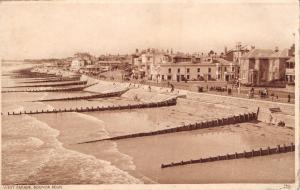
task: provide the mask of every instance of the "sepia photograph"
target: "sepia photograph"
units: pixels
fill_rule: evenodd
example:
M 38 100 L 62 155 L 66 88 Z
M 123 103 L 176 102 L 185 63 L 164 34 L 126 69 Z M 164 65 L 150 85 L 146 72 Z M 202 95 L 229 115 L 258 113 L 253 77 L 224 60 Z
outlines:
M 192 0 L 143 0 L 109 0 L 79 1 L 66 0 L 62 1 L 0 1 L 1 112 L 1 189 L 183 189 L 252 189 L 285 190 L 299 189 L 299 0 L 226 0 L 222 1 Z

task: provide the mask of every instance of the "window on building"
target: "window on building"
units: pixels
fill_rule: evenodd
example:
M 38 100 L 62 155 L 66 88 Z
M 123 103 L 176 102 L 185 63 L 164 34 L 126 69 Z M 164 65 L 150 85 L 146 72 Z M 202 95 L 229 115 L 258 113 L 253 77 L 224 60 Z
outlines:
M 187 75 L 187 79 L 189 80 L 190 79 L 190 75 Z
M 198 67 L 197 72 L 200 72 L 200 68 L 199 69 Z
M 178 68 L 177 72 L 180 73 L 180 68 Z
M 232 72 L 234 72 L 235 68 L 233 66 L 232 68 Z
M 221 67 L 218 67 L 218 71 L 221 72 Z
M 170 75 L 168 75 L 167 78 L 169 80 L 171 80 L 172 76 Z
M 211 68 L 208 68 L 208 72 L 210 73 L 211 72 Z
M 147 61 L 150 61 L 150 57 L 147 57 Z
M 168 71 L 168 73 L 171 73 L 171 68 L 169 68 Z
M 219 73 L 218 75 L 218 79 L 221 79 L 221 75 Z
M 190 69 L 188 67 L 187 69 L 187 73 L 190 73 Z
M 227 67 L 224 67 L 224 71 L 226 72 L 227 71 Z
M 163 76 L 162 74 L 161 79 L 164 80 L 164 75 Z
M 208 80 L 211 80 L 211 75 L 209 73 L 208 78 Z
M 200 79 L 200 75 L 198 73 L 197 78 Z

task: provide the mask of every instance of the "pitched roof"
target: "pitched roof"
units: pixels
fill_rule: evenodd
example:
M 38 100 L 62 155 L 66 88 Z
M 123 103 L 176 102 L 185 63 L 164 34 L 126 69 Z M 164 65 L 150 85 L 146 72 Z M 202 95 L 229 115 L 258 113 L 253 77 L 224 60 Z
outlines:
M 252 49 L 247 53 L 242 56 L 242 58 L 278 58 L 289 57 L 288 54 L 288 49 L 284 49 L 280 51 L 275 52 L 274 50 L 268 49 Z
M 289 57 L 289 56 L 288 52 L 289 54 L 288 49 L 283 49 L 283 50 L 276 52 L 275 52 L 270 56 L 273 57 L 281 57 L 279 58 L 284 57 Z
M 224 59 L 222 58 L 215 58 L 217 61 L 218 62 L 222 64 L 223 65 L 228 65 L 232 64 L 232 62 Z
M 257 58 L 270 57 L 270 55 L 275 51 L 268 49 L 253 49 L 251 50 L 247 53 L 242 56 L 244 58 Z

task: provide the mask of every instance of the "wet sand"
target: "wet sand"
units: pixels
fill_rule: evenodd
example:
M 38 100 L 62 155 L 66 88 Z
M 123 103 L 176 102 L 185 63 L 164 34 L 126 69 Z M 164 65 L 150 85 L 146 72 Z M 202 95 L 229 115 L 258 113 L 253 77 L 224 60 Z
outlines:
M 108 141 L 86 144 L 76 144 L 79 142 L 104 138 L 119 135 L 144 131 L 155 130 L 166 127 L 173 127 L 182 123 L 184 117 L 188 121 L 197 121 L 208 117 L 207 116 L 199 117 L 200 113 L 194 114 L 188 111 L 180 114 L 176 112 L 181 109 L 175 106 L 162 109 L 146 109 L 129 111 L 109 112 L 93 112 L 85 114 L 72 113 L 37 115 L 36 117 L 61 132 L 58 138 L 65 148 L 77 151 L 85 154 L 92 155 L 99 159 L 110 161 L 114 165 L 147 183 L 209 183 L 258 182 L 265 183 L 270 182 L 287 183 L 293 181 L 294 177 L 294 154 L 290 153 L 279 155 L 275 155 L 258 158 L 210 163 L 163 169 L 159 168 L 161 164 L 185 160 L 196 159 L 203 157 L 219 155 L 247 150 L 263 148 L 269 146 L 274 146 L 278 144 L 288 144 L 294 141 L 294 130 L 289 128 L 270 125 L 261 122 L 255 123 L 247 123 L 201 130 L 138 138 L 115 141 Z M 224 112 L 219 112 L 219 114 L 228 114 L 224 109 Z M 214 115 L 210 117 L 218 117 Z
M 149 183 L 284 183 L 292 182 L 295 178 L 294 173 L 294 153 L 290 153 L 245 159 L 224 161 L 201 164 L 197 164 L 161 169 L 161 164 L 237 152 L 261 148 L 294 142 L 294 128 L 289 126 L 281 127 L 260 122 L 245 123 L 207 129 L 144 137 L 114 141 L 108 141 L 86 144 L 77 144 L 86 141 L 95 140 L 125 134 L 143 132 L 179 126 L 185 124 L 233 115 L 251 111 L 242 105 L 234 106 L 225 105 L 220 102 L 206 101 L 200 103 L 196 101 L 179 98 L 176 106 L 157 108 L 115 111 L 77 113 L 40 114 L 31 116 L 55 130 L 49 142 L 44 145 L 38 140 L 30 137 L 38 138 L 45 143 L 50 137 L 40 138 L 49 133 L 42 131 L 42 135 L 32 135 L 36 131 L 32 129 L 26 133 L 29 142 L 34 141 L 36 146 L 46 149 L 53 146 L 55 155 L 51 153 L 51 157 L 45 167 L 40 168 L 33 174 L 29 175 L 28 182 L 43 184 L 51 182 L 55 183 L 59 182 L 67 184 L 74 183 L 92 184 L 103 183 L 136 183 L 140 182 Z M 108 105 L 122 105 L 136 102 L 131 98 L 138 92 L 142 101 L 154 101 L 166 98 L 169 95 L 143 92 L 140 88 L 120 97 L 99 99 L 91 101 L 86 100 L 58 102 L 29 102 L 37 99 L 32 94 L 24 93 L 1 94 L 6 101 L 2 106 L 7 112 L 16 109 L 22 105 L 25 110 L 39 110 L 49 108 L 67 108 Z M 24 116 L 3 116 L 7 119 L 5 138 L 7 142 L 13 137 L 22 137 L 22 130 L 39 124 L 24 124 L 24 129 L 20 128 L 21 132 L 14 134 L 15 129 L 11 124 L 18 121 L 12 118 L 20 118 Z M 6 160 L 7 166 L 4 172 L 10 172 L 9 167 L 15 167 L 9 159 L 20 154 L 20 160 L 24 159 L 21 151 L 17 149 L 11 154 L 10 149 L 6 148 L 7 153 Z M 48 98 L 62 96 L 58 93 L 37 93 L 39 98 Z M 36 165 L 26 153 L 27 163 L 31 164 L 27 169 Z M 28 177 L 20 170 L 21 177 Z M 13 173 L 8 176 L 17 175 Z
M 133 161 L 136 166 L 136 170 L 159 183 L 271 183 L 286 183 L 293 182 L 294 177 L 294 153 L 289 153 L 262 157 L 258 157 L 251 159 L 243 159 L 182 166 L 161 169 L 159 165 L 184 160 L 184 161 L 212 156 L 223 155 L 229 153 L 248 151 L 254 149 L 258 149 L 261 147 L 274 146 L 274 144 L 289 144 L 294 138 L 291 132 L 280 138 L 274 137 L 275 133 L 280 133 L 283 129 L 255 129 L 252 123 L 246 123 L 238 126 L 225 127 L 187 132 L 183 132 L 166 135 L 162 135 L 122 140 L 117 141 L 118 147 L 120 151 L 133 157 Z M 274 134 L 267 133 L 272 130 Z

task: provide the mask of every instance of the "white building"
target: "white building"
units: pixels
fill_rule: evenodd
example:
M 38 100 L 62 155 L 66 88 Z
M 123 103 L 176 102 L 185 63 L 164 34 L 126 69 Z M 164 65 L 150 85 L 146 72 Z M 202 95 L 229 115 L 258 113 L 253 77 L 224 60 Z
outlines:
M 84 59 L 83 61 L 80 57 L 77 57 L 73 58 L 73 59 L 71 63 L 70 70 L 73 71 L 78 71 L 85 65 L 84 63 Z

